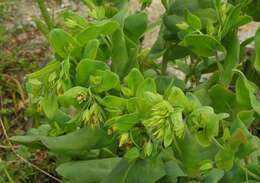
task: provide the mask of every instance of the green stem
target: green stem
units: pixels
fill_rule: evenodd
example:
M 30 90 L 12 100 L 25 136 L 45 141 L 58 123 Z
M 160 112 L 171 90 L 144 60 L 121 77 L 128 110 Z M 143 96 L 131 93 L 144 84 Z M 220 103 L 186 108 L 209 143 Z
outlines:
M 165 57 L 164 55 L 162 62 L 161 69 L 161 75 L 167 75 L 167 69 L 168 61 Z
M 114 157 L 119 157 L 117 155 L 107 148 L 103 148 L 104 151 L 108 153 Z
M 133 143 L 138 149 L 142 149 L 135 141 L 133 137 L 131 130 L 129 133 L 130 137 L 130 138 Z
M 179 155 L 183 154 L 182 153 L 181 149 L 180 148 L 176 139 L 175 135 L 173 135 L 173 139 L 174 147 L 175 145 L 177 152 L 178 150 Z
M 11 177 L 6 168 L 4 168 L 4 171 L 10 183 L 14 183 L 13 179 Z
M 248 175 L 252 177 L 258 181 L 260 181 L 260 177 L 254 173 L 249 170 L 245 167 L 239 162 L 237 162 L 238 166 Z
M 152 24 L 149 24 L 147 29 L 145 33 L 148 33 L 154 31 L 154 29 L 158 27 L 162 22 L 162 19 L 160 19 L 156 20 L 157 21 L 150 23 Z
M 35 22 L 37 27 L 44 35 L 44 36 L 48 37 L 47 36 L 49 32 L 48 26 L 42 21 L 40 19 L 36 19 L 35 17 L 34 22 Z
M 222 145 L 213 137 L 212 136 L 212 140 L 216 145 L 216 146 L 223 150 L 224 149 L 223 145 Z
M 217 51 L 215 56 L 217 65 L 217 66 L 219 70 L 220 75 L 219 79 L 221 82 L 222 84 L 223 82 L 223 75 L 222 77 L 224 70 L 224 69 L 221 63 L 220 62 L 219 57 Z
M 37 2 L 41 12 L 41 14 L 46 24 L 47 25 L 49 30 L 51 30 L 54 26 L 51 18 L 48 12 L 46 5 L 45 6 L 45 1 L 43 0 L 37 0 Z

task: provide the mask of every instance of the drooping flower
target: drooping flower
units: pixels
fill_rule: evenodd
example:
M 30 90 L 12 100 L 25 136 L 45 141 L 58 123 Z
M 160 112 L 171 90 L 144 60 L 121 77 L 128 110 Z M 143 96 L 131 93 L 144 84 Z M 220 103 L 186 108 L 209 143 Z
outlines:
M 190 125 L 192 131 L 195 135 L 197 139 L 200 144 L 206 146 L 210 145 L 212 138 L 213 138 L 218 135 L 219 131 L 219 121 L 228 117 L 229 115 L 225 113 L 217 114 L 215 114 L 213 108 L 206 106 L 202 106 L 193 111 L 189 116 L 188 120 L 188 124 Z
M 100 107 L 99 107 L 95 102 L 92 106 L 84 111 L 83 116 L 82 115 L 83 120 L 87 125 L 88 126 L 92 128 L 100 127 L 104 120 L 103 117 Z
M 169 146 L 172 142 L 174 135 L 175 135 L 179 138 L 181 138 L 184 134 L 185 125 L 184 124 L 182 118 L 182 109 L 180 108 L 175 108 L 167 101 L 162 99 L 161 101 L 152 106 L 151 111 L 151 112 L 148 118 L 143 121 L 143 123 L 146 128 L 152 139 L 155 139 L 160 141 L 163 142 L 165 147 Z

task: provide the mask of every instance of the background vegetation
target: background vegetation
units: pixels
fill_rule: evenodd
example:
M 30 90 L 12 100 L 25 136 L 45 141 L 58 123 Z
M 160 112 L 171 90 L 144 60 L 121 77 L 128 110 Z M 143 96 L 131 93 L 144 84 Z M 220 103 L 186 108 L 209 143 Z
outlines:
M 58 177 L 56 171 L 55 156 L 46 149 L 42 148 L 36 150 L 22 145 L 11 146 L 7 140 L 6 135 L 10 137 L 15 135 L 17 136 L 26 134 L 29 129 L 34 132 L 34 128 L 40 126 L 45 120 L 40 112 L 39 114 L 36 107 L 29 105 L 28 96 L 25 87 L 25 75 L 37 70 L 47 64 L 50 60 L 54 58 L 49 44 L 44 37 L 44 31 L 40 32 L 36 25 L 41 15 L 36 1 L 30 0 L 2 0 L 0 3 L 0 110 L 1 122 L 5 127 L 6 132 L 1 127 L 0 134 L 1 139 L 0 152 L 0 182 L 22 182 L 26 183 L 33 182 L 56 182 L 54 177 Z M 88 18 L 88 12 L 80 1 L 70 1 L 48 0 L 46 4 L 49 9 L 50 15 L 55 18 L 57 25 L 62 24 L 61 12 L 67 9 L 75 11 Z M 201 73 L 195 73 L 187 68 L 187 65 L 183 65 L 179 64 L 172 66 L 173 70 L 164 68 L 160 69 L 152 68 L 166 76 L 169 70 L 179 77 L 182 78 L 186 76 L 186 81 L 195 86 L 199 84 L 201 78 Z M 240 29 L 240 39 L 243 41 L 254 35 L 258 24 L 254 23 Z M 159 27 L 155 31 L 149 32 L 142 40 L 142 47 L 146 48 L 152 46 L 158 33 Z M 152 21 L 159 17 L 162 13 L 163 9 L 162 5 L 158 6 L 158 2 L 154 2 L 153 7 L 158 8 L 156 14 L 154 9 L 148 8 L 147 12 L 151 12 L 149 17 Z M 255 53 L 251 46 L 247 46 L 246 51 L 245 60 L 253 60 Z M 257 120 L 250 128 L 250 132 L 259 137 L 259 123 Z M 133 2 L 132 9 L 139 8 L 138 2 Z M 55 135 L 59 135 L 65 133 L 64 131 L 55 131 Z M 169 29 L 176 29 L 176 27 L 172 27 L 164 22 Z M 258 12 L 249 12 L 248 14 L 254 16 Z M 47 172 L 50 172 L 54 179 L 47 176 Z M 177 83 L 178 86 L 183 86 L 183 83 Z M 213 64 L 213 70 L 218 67 Z M 154 25 L 159 24 L 155 20 Z M 160 35 L 165 34 L 161 30 Z M 250 69 L 244 72 L 250 73 Z M 195 60 L 199 57 L 194 56 Z M 155 54 L 163 54 L 157 52 Z M 143 68 L 147 68 L 144 64 Z M 152 65 L 147 65 L 148 68 Z M 219 109 L 218 112 L 223 112 Z M 168 14 L 164 20 L 167 19 Z M 153 16 L 158 13 L 155 17 Z

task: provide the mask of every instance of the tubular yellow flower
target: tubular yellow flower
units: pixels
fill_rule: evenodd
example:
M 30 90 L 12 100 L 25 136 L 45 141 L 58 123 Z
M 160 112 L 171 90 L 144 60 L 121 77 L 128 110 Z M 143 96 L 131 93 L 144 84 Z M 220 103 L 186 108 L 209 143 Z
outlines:
M 175 135 L 180 138 L 183 136 L 185 126 L 182 120 L 182 109 L 180 108 L 173 108 L 171 104 L 167 101 L 165 100 L 161 100 L 161 101 L 157 103 L 151 108 L 151 112 L 149 117 L 143 121 L 143 123 L 149 133 L 150 133 L 151 137 L 162 142 L 163 142 L 166 147 L 170 145 L 172 141 L 173 137 L 173 135 Z
M 130 142 L 129 134 L 127 133 L 125 133 L 121 135 L 120 138 L 119 143 L 119 147 L 121 147 L 126 144 L 129 144 Z
M 99 108 L 97 104 L 94 103 L 89 109 L 85 110 L 82 117 L 84 122 L 90 127 L 93 128 L 100 127 L 100 125 L 103 121 L 103 118 Z

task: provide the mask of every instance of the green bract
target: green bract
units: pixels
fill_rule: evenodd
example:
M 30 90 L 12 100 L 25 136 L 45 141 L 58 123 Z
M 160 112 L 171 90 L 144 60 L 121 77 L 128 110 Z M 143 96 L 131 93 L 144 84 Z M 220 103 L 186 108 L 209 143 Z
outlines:
M 155 24 L 149 23 L 145 8 L 151 4 L 151 0 L 140 0 L 142 10 L 130 14 L 127 9 L 128 1 L 114 0 L 106 1 L 84 0 L 90 10 L 91 22 L 75 13 L 69 12 L 64 13 L 64 25 L 57 24 L 48 34 L 48 39 L 55 55 L 55 59 L 43 68 L 27 76 L 27 88 L 31 106 L 37 106 L 38 112 L 45 115 L 40 126 L 47 125 L 49 130 L 44 134 L 37 135 L 33 134 L 11 138 L 14 142 L 29 145 L 30 143 L 47 149 L 55 155 L 57 162 L 57 173 L 68 183 L 158 183 L 197 182 L 215 183 L 220 182 L 260 182 L 259 163 L 260 142 L 259 137 L 260 103 L 259 86 L 260 54 L 259 29 L 254 39 L 251 38 L 240 43 L 238 35 L 239 27 L 251 21 L 245 12 L 253 16 L 257 11 L 249 12 L 253 2 L 245 0 L 228 2 L 217 0 L 162 0 L 165 11 L 160 20 L 160 32 L 154 45 L 148 49 L 142 49 L 143 37 Z M 247 45 L 255 39 L 255 49 L 248 49 Z M 247 51 L 253 56 L 249 57 Z

